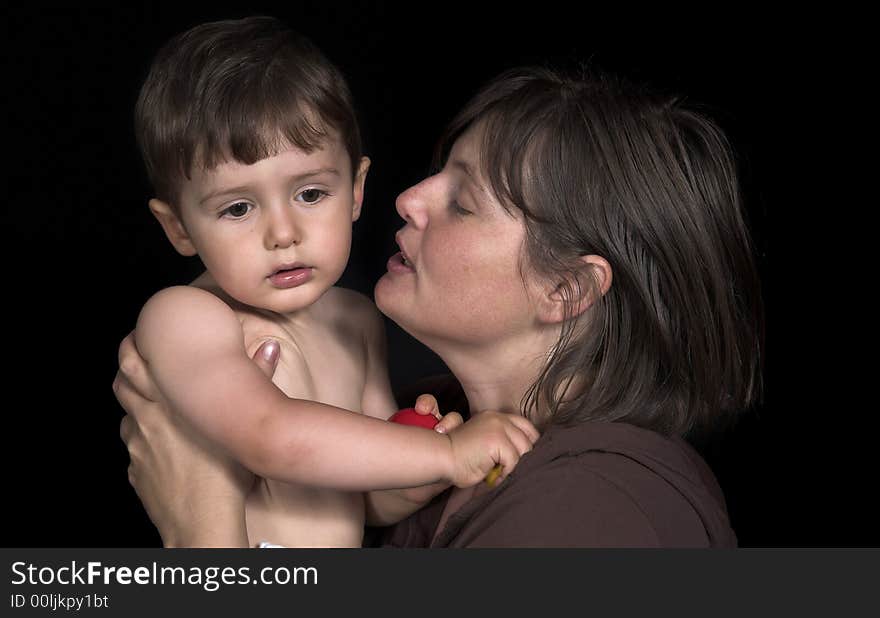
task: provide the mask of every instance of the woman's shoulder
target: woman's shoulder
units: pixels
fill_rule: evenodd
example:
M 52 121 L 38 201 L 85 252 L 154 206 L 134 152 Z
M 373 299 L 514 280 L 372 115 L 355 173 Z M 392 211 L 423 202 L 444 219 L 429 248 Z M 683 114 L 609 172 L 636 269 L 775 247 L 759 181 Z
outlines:
M 551 426 L 545 431 L 537 449 L 535 465 L 542 461 L 566 456 L 578 459 L 591 468 L 597 466 L 601 469 L 619 466 L 625 461 L 633 462 L 632 471 L 643 469 L 666 479 L 703 485 L 723 502 L 723 498 L 714 476 L 700 455 L 681 437 L 664 435 L 654 431 L 623 422 L 589 421 L 570 426 Z
M 551 427 L 510 476 L 506 485 L 473 522 L 479 528 L 479 521 L 492 522 L 490 535 L 472 539 L 471 544 L 494 544 L 494 539 L 503 545 L 638 546 L 730 546 L 736 543 L 717 482 L 698 454 L 681 440 L 623 423 L 587 422 L 571 427 Z

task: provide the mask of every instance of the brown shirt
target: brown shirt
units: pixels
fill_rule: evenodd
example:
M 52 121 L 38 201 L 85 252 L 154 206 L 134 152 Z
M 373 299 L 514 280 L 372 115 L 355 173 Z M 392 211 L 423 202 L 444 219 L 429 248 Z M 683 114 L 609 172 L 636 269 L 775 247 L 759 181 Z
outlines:
M 450 491 L 440 494 L 428 506 L 384 532 L 381 545 L 397 547 L 736 547 L 736 537 L 730 526 L 722 493 L 708 466 L 696 452 L 681 439 L 667 437 L 629 424 L 592 421 L 569 427 L 551 426 L 501 485 L 470 500 L 448 518 L 444 529 L 432 541 Z

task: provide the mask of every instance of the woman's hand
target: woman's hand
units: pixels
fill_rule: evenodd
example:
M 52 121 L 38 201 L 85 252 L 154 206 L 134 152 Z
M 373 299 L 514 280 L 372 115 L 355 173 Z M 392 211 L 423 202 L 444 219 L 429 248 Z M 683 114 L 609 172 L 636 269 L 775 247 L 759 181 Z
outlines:
M 128 413 L 122 420 L 120 434 L 130 454 L 129 479 L 166 546 L 247 546 L 244 512 L 245 498 L 255 477 L 214 445 L 209 443 L 174 414 L 163 400 L 134 344 L 134 338 L 131 333 L 120 345 L 119 355 L 120 369 L 113 384 L 114 391 L 119 402 Z M 273 342 L 273 346 L 264 345 L 256 352 L 255 361 L 269 375 L 273 374 L 279 347 Z

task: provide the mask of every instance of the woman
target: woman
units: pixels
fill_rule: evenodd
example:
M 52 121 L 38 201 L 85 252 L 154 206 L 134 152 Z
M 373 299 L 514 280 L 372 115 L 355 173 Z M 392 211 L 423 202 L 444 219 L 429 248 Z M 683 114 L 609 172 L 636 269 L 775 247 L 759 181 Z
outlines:
M 732 156 L 724 136 L 712 122 L 672 98 L 656 96 L 611 77 L 568 77 L 543 68 L 508 71 L 485 87 L 453 121 L 438 153 L 443 169 L 400 195 L 396 208 L 407 224 L 396 236 L 402 252 L 392 258 L 374 293 L 380 310 L 437 353 L 460 381 L 473 415 L 488 410 L 522 413 L 544 431 L 540 440 L 499 488 L 451 489 L 389 532 L 385 543 L 400 546 L 735 546 L 719 487 L 708 468 L 683 439 L 718 429 L 755 401 L 760 392 L 760 349 L 763 327 L 758 279 L 740 202 Z M 197 446 L 124 383 L 122 404 L 169 438 L 138 437 L 138 450 L 154 454 L 136 466 L 133 482 L 158 526 L 178 538 L 219 539 L 228 533 L 227 517 L 239 517 L 237 473 L 206 446 Z M 142 395 L 149 400 L 151 384 L 130 345 L 121 356 Z M 197 515 L 172 513 L 174 491 L 191 491 Z

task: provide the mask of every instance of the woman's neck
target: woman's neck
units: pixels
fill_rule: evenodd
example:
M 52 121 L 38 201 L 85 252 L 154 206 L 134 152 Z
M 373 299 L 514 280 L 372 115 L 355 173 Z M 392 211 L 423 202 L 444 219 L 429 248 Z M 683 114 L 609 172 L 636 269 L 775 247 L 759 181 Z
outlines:
M 453 346 L 431 345 L 457 378 L 462 386 L 472 414 L 490 410 L 500 412 L 522 414 L 521 403 L 526 392 L 537 379 L 546 362 L 549 352 L 556 341 L 558 334 L 549 332 L 531 334 L 522 338 L 486 346 L 461 348 Z

